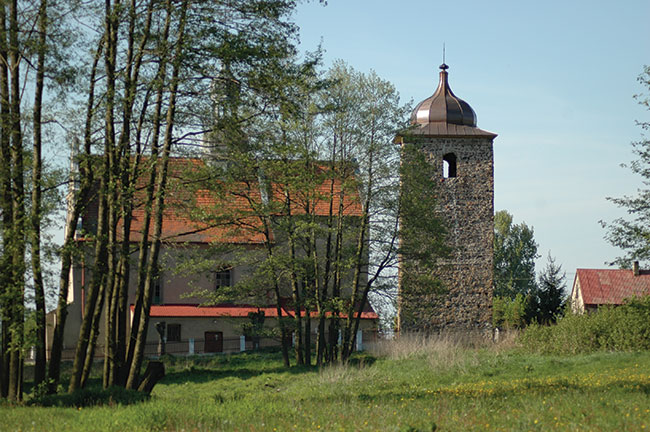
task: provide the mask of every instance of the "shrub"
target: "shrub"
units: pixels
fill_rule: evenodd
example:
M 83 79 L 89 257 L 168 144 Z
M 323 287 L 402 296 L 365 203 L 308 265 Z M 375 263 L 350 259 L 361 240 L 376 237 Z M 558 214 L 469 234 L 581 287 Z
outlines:
M 493 297 L 493 326 L 499 328 L 508 329 L 523 328 L 526 323 L 526 299 L 523 295 L 519 293 L 512 299 L 508 297 Z
M 596 313 L 576 314 L 568 313 L 553 326 L 547 326 L 535 324 L 529 326 L 521 335 L 520 341 L 525 348 L 534 352 L 561 354 L 590 353 L 596 351 L 625 351 L 650 350 L 650 295 L 639 299 L 631 299 L 621 306 L 616 307 L 610 306 L 601 307 Z

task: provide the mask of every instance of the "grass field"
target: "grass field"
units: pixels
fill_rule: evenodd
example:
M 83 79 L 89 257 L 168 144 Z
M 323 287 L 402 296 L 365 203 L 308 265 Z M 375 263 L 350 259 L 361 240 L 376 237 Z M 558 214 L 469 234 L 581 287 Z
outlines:
M 360 355 L 353 366 L 334 366 L 319 370 L 315 368 L 283 368 L 279 354 L 271 353 L 230 355 L 189 359 L 179 358 L 167 361 L 167 377 L 156 386 L 150 400 L 126 405 L 114 402 L 98 406 L 74 407 L 0 406 L 0 430 L 93 430 L 138 431 L 142 430 L 333 431 L 454 431 L 477 430 L 541 431 L 556 430 L 613 431 L 641 431 L 650 429 L 650 353 L 601 353 L 560 357 L 526 354 L 515 348 L 490 347 L 466 348 L 446 340 L 428 341 L 405 341 L 384 346 L 375 353 Z

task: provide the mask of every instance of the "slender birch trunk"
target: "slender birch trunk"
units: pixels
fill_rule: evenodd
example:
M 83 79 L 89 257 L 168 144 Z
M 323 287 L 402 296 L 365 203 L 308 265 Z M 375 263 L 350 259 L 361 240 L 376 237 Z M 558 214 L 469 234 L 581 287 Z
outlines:
M 25 230 L 26 224 L 23 152 L 20 97 L 20 57 L 18 33 L 18 7 L 17 0 L 11 0 L 9 4 L 9 63 L 10 81 L 11 139 L 12 185 L 13 229 L 10 252 L 12 256 L 12 270 L 13 274 L 10 297 L 11 304 L 9 310 L 11 315 L 9 332 L 11 336 L 11 344 L 9 354 L 9 378 L 8 399 L 17 401 L 22 399 L 22 364 L 24 360 L 22 354 L 24 333 L 24 285 L 25 263 Z
M 6 7 L 4 3 L 0 7 L 0 177 L 0 204 L 2 209 L 3 251 L 1 259 L 2 268 L 11 269 L 12 254 L 10 253 L 13 228 L 11 164 L 10 124 L 11 124 L 9 96 L 8 57 L 8 47 L 6 25 Z M 12 282 L 12 272 L 0 272 L 0 316 L 2 328 L 1 333 L 1 348 L 2 355 L 0 367 L 0 397 L 6 398 L 8 394 L 9 378 L 9 350 L 11 338 L 9 331 L 10 322 L 9 305 L 9 288 Z
M 47 0 L 41 0 L 39 11 L 37 69 L 36 73 L 35 94 L 33 113 L 33 151 L 31 229 L 31 250 L 33 281 L 35 294 L 36 316 L 37 323 L 36 328 L 36 350 L 34 370 L 34 384 L 38 385 L 46 379 L 46 319 L 45 296 L 41 265 L 40 245 L 41 239 L 40 231 L 41 225 L 41 195 L 42 161 L 41 157 L 42 139 L 41 133 L 42 103 L 44 84 L 45 60 L 47 21 Z

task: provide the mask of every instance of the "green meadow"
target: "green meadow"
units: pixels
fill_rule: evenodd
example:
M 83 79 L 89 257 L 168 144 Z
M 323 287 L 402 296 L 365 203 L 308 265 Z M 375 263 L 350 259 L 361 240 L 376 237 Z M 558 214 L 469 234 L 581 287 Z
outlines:
M 98 378 L 85 392 L 69 396 L 60 395 L 40 400 L 38 405 L 28 399 L 20 406 L 0 405 L 0 429 L 10 431 L 74 430 L 79 431 L 200 431 L 224 430 L 243 431 L 454 431 L 477 430 L 532 431 L 564 430 L 605 431 L 642 431 L 650 428 L 650 352 L 606 352 L 558 356 L 527 353 L 510 343 L 467 345 L 442 338 L 425 340 L 413 338 L 383 343 L 372 351 L 358 354 L 349 365 L 320 368 L 283 368 L 279 353 L 270 352 L 187 358 L 165 358 L 167 375 L 154 389 L 150 398 L 143 400 L 139 395 L 116 389 L 109 393 L 100 391 Z

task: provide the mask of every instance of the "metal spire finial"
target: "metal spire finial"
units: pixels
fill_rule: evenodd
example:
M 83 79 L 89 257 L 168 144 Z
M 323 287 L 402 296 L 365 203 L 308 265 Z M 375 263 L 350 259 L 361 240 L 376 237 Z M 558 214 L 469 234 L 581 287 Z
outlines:
M 444 71 L 449 68 L 446 64 L 445 62 L 446 52 L 445 48 L 445 44 L 443 41 L 443 62 L 441 66 L 439 68 Z

